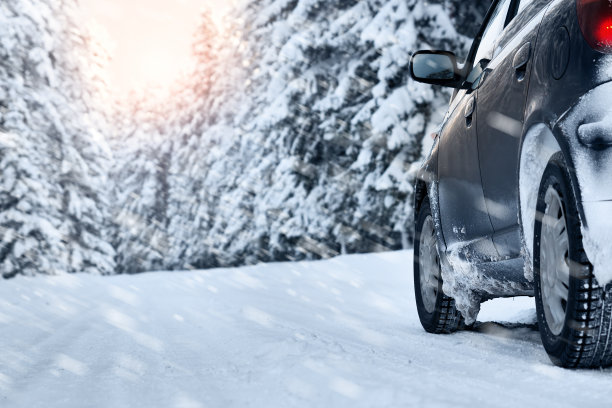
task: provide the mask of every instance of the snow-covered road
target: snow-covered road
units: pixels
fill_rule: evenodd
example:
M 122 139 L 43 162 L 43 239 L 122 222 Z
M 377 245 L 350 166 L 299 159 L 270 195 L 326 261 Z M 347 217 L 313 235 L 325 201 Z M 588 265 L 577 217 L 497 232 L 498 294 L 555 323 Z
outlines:
M 237 269 L 179 273 L 161 273 L 105 278 L 86 275 L 58 277 L 22 278 L 0 282 L 0 407 L 337 407 L 426 407 L 609 406 L 612 400 L 612 371 L 569 371 L 553 367 L 541 347 L 537 332 L 528 323 L 512 329 L 488 323 L 475 332 L 464 332 L 448 336 L 427 335 L 420 326 L 414 304 L 410 252 L 384 254 L 344 257 L 316 263 L 276 264 Z M 532 321 L 534 313 L 530 299 L 515 299 L 486 304 L 479 321 L 495 320 Z

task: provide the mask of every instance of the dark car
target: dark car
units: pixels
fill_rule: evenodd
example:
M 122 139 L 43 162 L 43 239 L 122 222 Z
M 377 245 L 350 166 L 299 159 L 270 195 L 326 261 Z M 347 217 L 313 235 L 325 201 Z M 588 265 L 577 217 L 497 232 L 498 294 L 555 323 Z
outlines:
M 566 367 L 598 367 L 612 365 L 612 265 L 608 260 L 612 250 L 612 3 L 608 0 L 494 0 L 465 62 L 459 62 L 453 53 L 442 51 L 419 51 L 412 56 L 411 75 L 417 81 L 455 88 L 450 105 L 431 152 L 421 168 L 416 188 L 415 213 L 416 225 L 414 278 L 416 301 L 422 326 L 430 333 L 449 333 L 474 323 L 481 303 L 496 297 L 535 296 L 538 321 L 543 345 L 554 363 Z

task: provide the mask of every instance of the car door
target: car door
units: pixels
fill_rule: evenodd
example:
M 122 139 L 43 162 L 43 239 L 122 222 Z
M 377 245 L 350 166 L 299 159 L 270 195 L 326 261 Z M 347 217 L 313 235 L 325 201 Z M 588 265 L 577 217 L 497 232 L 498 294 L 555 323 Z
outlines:
M 493 228 L 487 211 L 480 173 L 478 143 L 476 125 L 478 119 L 476 93 L 473 89 L 459 91 L 452 104 L 440 135 L 438 164 L 439 186 L 439 207 L 442 231 L 448 248 L 458 243 L 471 248 L 462 252 L 471 260 L 478 262 L 479 258 L 497 256 L 492 240 Z M 503 29 L 512 0 L 500 0 L 495 2 L 493 11 L 489 13 L 488 21 L 480 41 L 474 44 L 471 54 L 482 55 L 479 51 L 481 45 L 488 49 Z
M 518 10 L 517 16 L 510 21 L 511 15 L 506 22 L 507 26 L 491 50 L 484 50 L 480 57 L 490 59 L 483 78 L 477 91 L 477 125 L 479 158 L 483 191 L 487 209 L 494 230 L 493 241 L 500 256 L 513 258 L 519 256 L 521 250 L 518 217 L 518 170 L 520 141 L 523 130 L 524 113 L 531 68 L 539 28 L 548 0 L 522 0 L 511 5 L 511 13 L 513 8 Z

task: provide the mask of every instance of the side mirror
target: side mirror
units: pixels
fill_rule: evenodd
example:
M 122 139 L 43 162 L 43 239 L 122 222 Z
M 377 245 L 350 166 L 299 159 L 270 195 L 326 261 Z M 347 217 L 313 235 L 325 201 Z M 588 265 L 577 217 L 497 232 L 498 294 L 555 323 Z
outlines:
M 457 61 L 456 57 L 452 52 L 442 51 L 419 51 L 412 55 L 410 63 L 410 75 L 416 81 L 424 83 L 456 88 L 464 88 L 465 79 L 461 69 L 457 65 Z

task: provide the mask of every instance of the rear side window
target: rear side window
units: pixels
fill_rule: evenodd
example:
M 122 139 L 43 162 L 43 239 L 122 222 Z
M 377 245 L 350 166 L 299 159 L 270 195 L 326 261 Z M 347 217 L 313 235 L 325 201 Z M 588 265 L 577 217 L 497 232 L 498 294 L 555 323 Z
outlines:
M 504 29 L 511 1 L 512 0 L 502 0 L 497 6 L 483 34 L 482 39 L 479 45 L 474 62 L 477 63 L 483 59 L 492 59 L 493 55 L 494 47 L 499 36 Z
M 519 7 L 517 13 L 517 15 L 521 13 L 526 7 L 533 3 L 533 0 L 520 0 Z

